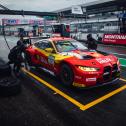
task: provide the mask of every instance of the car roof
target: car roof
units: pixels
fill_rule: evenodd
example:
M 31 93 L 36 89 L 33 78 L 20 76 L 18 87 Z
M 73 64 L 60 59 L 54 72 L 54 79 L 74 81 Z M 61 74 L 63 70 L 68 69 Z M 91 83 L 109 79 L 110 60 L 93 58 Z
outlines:
M 39 42 L 48 40 L 54 42 L 66 40 L 73 40 L 71 38 L 63 37 L 50 37 L 52 38 L 45 39 L 41 39 L 33 43 L 38 43 Z
M 61 37 L 53 37 L 48 39 L 52 41 L 56 41 L 67 40 L 73 40 L 71 38 Z

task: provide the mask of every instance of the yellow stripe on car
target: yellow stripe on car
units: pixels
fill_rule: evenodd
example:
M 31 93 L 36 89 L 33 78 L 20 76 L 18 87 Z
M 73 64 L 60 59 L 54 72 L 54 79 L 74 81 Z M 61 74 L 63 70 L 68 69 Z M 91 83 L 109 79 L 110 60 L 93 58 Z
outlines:
M 47 57 L 51 55 L 51 56 L 55 57 L 55 63 L 59 63 L 65 59 L 68 58 L 72 57 L 73 56 L 59 54 L 57 53 L 48 53 L 41 49 L 37 48 L 35 49 L 37 50 Z
M 35 49 L 40 52 L 44 55 L 48 57 L 49 55 L 50 54 L 41 49 L 37 48 Z
M 126 79 L 120 78 L 120 80 L 126 82 Z
M 77 83 L 75 83 L 74 81 L 73 86 L 78 87 L 86 87 L 86 85 Z

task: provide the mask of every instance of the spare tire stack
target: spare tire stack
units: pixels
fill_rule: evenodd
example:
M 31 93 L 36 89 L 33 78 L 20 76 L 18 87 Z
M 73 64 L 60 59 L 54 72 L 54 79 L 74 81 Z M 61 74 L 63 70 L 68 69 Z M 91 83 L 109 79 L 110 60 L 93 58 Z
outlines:
M 18 94 L 22 91 L 21 90 L 20 80 L 13 76 L 12 73 L 11 66 L 8 64 L 7 64 L 0 60 L 0 96 L 10 96 Z
M 6 77 L 11 75 L 11 69 L 10 65 L 6 64 L 2 64 L 1 66 L 0 64 L 0 78 Z

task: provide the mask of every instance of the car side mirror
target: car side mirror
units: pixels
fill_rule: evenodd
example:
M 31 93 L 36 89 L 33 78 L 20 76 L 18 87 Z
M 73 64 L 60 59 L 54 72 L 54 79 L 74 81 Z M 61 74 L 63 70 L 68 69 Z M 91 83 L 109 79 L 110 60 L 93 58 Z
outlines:
M 49 53 L 53 53 L 54 51 L 54 49 L 52 48 L 46 48 L 45 51 Z

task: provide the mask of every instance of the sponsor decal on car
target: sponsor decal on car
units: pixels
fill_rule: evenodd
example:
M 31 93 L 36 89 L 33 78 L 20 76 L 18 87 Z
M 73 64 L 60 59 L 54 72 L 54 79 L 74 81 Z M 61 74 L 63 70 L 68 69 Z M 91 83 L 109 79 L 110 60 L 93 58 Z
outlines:
M 54 65 L 55 61 L 55 57 L 51 55 L 49 56 L 48 57 L 48 63 Z
M 87 86 L 85 84 L 75 83 L 74 81 L 73 86 L 83 88 Z
M 111 60 L 110 58 L 97 58 L 96 60 L 101 64 L 107 63 L 112 61 Z
M 48 64 L 46 60 L 46 58 L 45 60 L 42 56 L 40 59 L 40 61 L 43 63 Z
M 75 76 L 76 79 L 82 79 L 82 77 L 80 76 Z
M 86 82 L 92 81 L 96 81 L 96 78 L 86 78 Z

